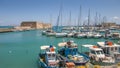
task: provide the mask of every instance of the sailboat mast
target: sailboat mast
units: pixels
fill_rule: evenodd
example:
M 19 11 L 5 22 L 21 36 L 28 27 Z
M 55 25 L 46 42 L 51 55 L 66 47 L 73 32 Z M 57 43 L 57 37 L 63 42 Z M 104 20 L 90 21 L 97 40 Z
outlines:
M 98 22 L 98 16 L 96 11 L 95 21 L 94 26 L 94 31 Z
M 60 18 L 61 20 L 61 24 L 62 22 L 62 12 L 61 14 L 62 10 L 62 4 L 60 7 L 59 14 L 57 20 L 57 27 L 56 25 L 57 29 L 57 31 L 58 33 L 60 29 L 59 24 L 60 26 Z
M 80 11 L 78 19 L 78 31 L 80 32 L 81 20 L 81 15 L 82 11 L 81 13 L 82 7 L 80 5 Z
M 89 8 L 88 15 L 88 30 L 90 26 L 90 10 Z
M 60 13 L 61 25 L 62 27 L 62 13 L 63 7 L 61 3 L 60 12 Z
M 52 15 L 50 15 L 50 22 L 52 25 Z M 52 26 L 51 29 L 52 31 Z
M 71 12 L 70 10 L 70 15 L 69 22 L 69 26 L 71 26 Z
M 58 14 L 57 23 L 57 27 L 56 25 L 57 29 L 56 27 L 58 33 L 59 31 L 59 16 Z
M 98 24 L 99 28 L 100 30 L 101 20 L 101 14 L 99 14 L 99 26 Z
M 69 28 L 71 25 L 71 10 L 70 13 L 67 25 Z

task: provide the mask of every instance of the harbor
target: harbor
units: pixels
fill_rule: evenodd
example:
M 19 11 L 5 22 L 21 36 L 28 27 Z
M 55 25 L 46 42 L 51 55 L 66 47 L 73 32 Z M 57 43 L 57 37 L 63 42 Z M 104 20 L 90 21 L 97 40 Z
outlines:
M 88 44 L 92 44 L 97 45 L 97 42 L 104 41 L 106 41 L 106 39 L 102 38 L 97 39 L 91 38 L 90 39 L 84 38 L 81 39 L 68 37 L 60 38 L 53 37 L 49 37 L 42 35 L 42 30 L 32 30 L 34 31 L 18 32 L 2 33 L 0 34 L 0 38 L 3 38 L 1 39 L 0 40 L 0 55 L 1 53 L 0 57 L 1 57 L 0 59 L 1 67 L 8 68 L 8 67 L 17 68 L 15 67 L 20 68 L 23 66 L 24 67 L 34 68 L 32 67 L 37 68 L 38 68 L 38 62 L 37 64 L 38 59 L 38 55 L 40 51 L 40 46 L 45 45 L 54 45 L 56 48 L 56 52 L 59 48 L 58 47 L 58 43 L 65 41 L 74 40 L 74 42 L 78 44 L 78 48 L 79 52 L 83 53 L 89 50 L 81 45 Z M 116 43 L 119 41 L 117 40 L 109 40 L 115 43 Z M 103 68 L 105 68 L 104 65 Z M 11 62 L 12 60 L 12 64 Z M 17 66 L 21 66 L 19 67 Z M 7 59 L 4 59 L 5 58 Z
M 9 0 L 11 1 L 5 0 L 0 0 L 0 11 L 1 9 L 0 16 L 0 68 L 120 68 L 120 11 L 119 7 L 120 5 L 120 1 L 118 0 L 115 1 L 111 0 L 78 0 Z

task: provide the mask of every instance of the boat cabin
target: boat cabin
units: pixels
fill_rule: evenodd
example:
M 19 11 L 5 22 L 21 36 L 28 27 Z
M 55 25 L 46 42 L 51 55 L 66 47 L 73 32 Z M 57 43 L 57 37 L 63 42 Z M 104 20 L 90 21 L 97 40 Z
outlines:
M 94 47 L 90 47 L 90 53 L 93 55 L 97 56 L 99 58 L 104 58 L 105 56 L 105 55 L 102 49 L 97 47 L 98 46 L 92 46 Z
M 59 53 L 67 57 L 69 55 L 76 55 L 78 51 L 77 44 L 74 43 L 74 41 L 69 41 L 67 42 L 63 42 L 58 44 L 59 47 L 63 47 Z
M 89 56 L 91 59 L 91 63 L 93 60 L 93 63 L 95 59 L 96 62 L 100 62 L 103 63 L 101 62 L 108 63 L 114 63 L 115 62 L 113 58 L 110 56 L 105 54 L 102 48 L 97 47 L 99 46 L 93 45 L 83 45 L 84 47 L 88 47 L 89 49 Z
M 117 59 L 119 59 L 120 61 L 120 45 L 114 43 L 110 41 L 107 41 L 103 42 L 97 42 L 98 46 L 103 49 L 104 53 L 116 58 Z
M 42 57 L 43 55 L 43 61 L 49 66 L 56 66 L 57 62 L 58 64 L 56 56 L 55 47 L 51 46 L 41 46 L 41 50 L 44 50 L 44 54 L 41 54 Z
M 113 32 L 115 33 L 111 33 L 111 38 L 114 39 L 119 39 L 120 38 L 120 34 L 117 32 Z
M 75 66 L 79 66 L 84 65 L 82 66 L 87 65 L 85 64 L 89 61 L 89 57 L 88 56 L 84 54 L 79 52 L 78 49 L 76 42 L 75 44 L 74 41 L 69 41 L 67 42 L 63 42 L 58 44 L 59 47 L 61 47 L 58 51 L 59 54 L 65 57 L 71 61 L 74 62 Z

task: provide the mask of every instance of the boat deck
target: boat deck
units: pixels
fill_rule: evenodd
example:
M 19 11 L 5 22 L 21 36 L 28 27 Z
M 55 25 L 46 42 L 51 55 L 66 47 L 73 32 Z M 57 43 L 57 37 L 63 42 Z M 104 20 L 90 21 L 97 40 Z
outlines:
M 104 66 L 94 65 L 90 63 L 88 63 L 87 66 L 89 68 L 120 68 L 120 66 L 118 65 L 108 65 L 110 66 L 106 65 Z

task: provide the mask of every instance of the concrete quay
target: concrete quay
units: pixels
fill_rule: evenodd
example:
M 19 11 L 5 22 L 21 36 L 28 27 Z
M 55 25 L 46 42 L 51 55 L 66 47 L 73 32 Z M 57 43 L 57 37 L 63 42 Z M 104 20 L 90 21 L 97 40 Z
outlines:
M 0 28 L 0 33 L 11 32 L 12 32 L 12 29 L 10 28 Z

